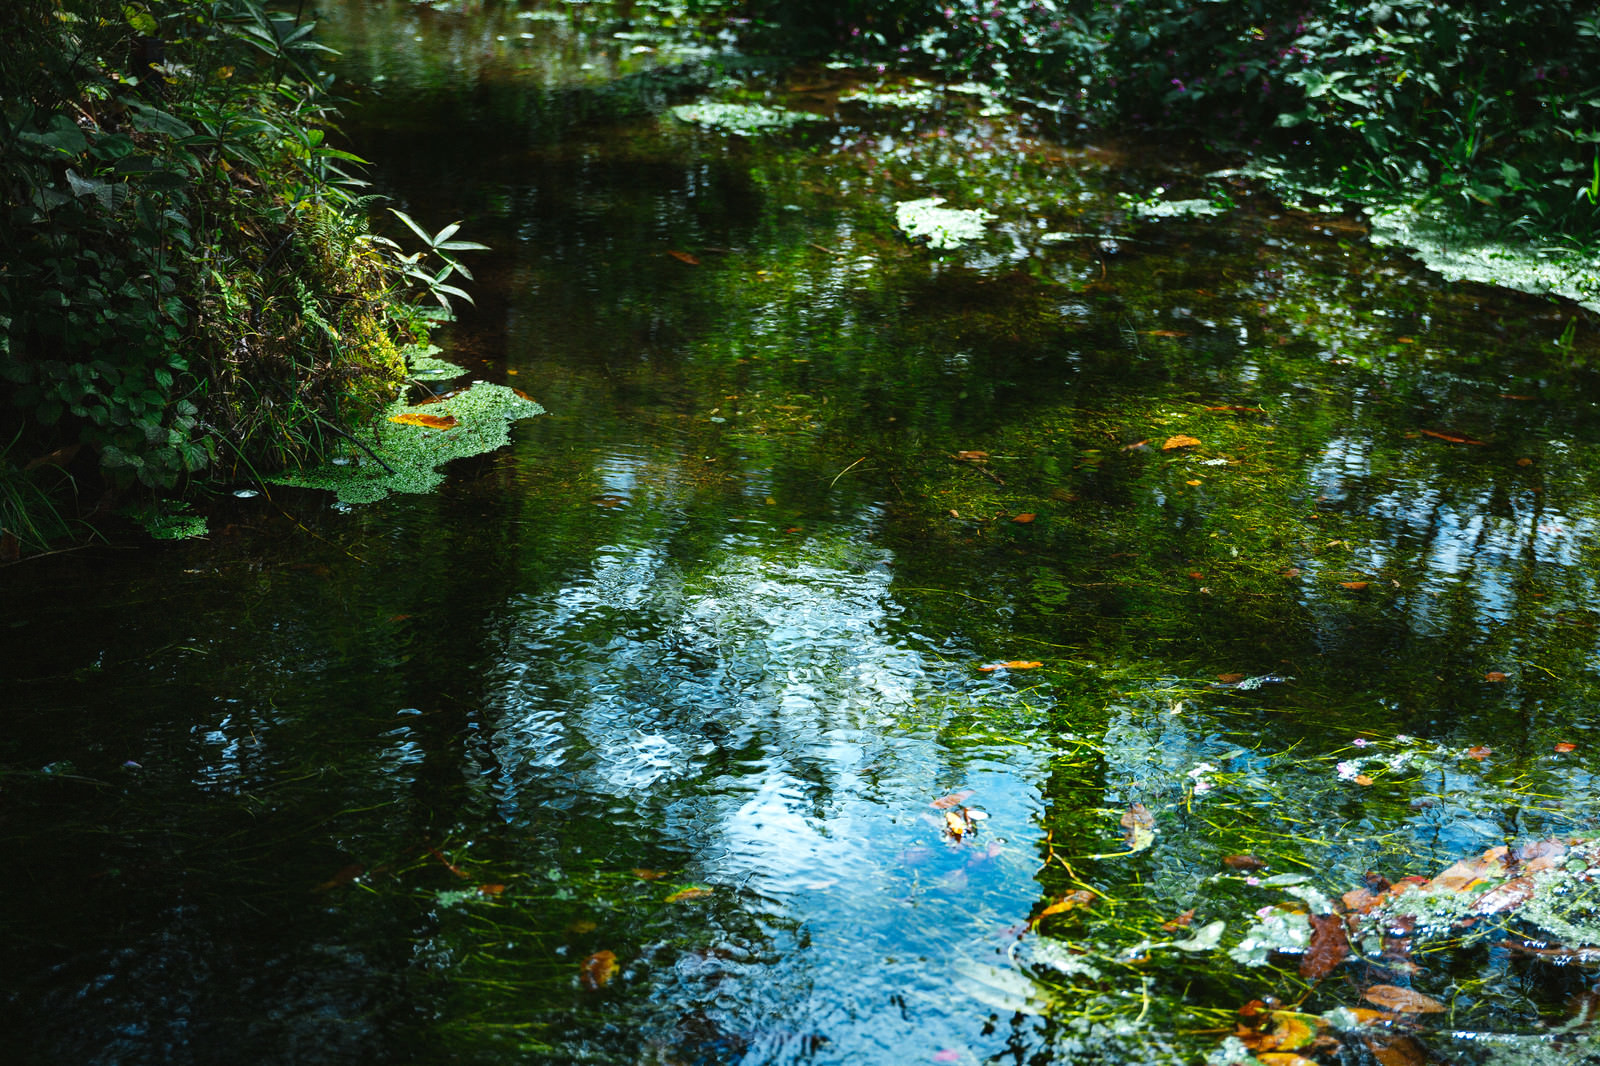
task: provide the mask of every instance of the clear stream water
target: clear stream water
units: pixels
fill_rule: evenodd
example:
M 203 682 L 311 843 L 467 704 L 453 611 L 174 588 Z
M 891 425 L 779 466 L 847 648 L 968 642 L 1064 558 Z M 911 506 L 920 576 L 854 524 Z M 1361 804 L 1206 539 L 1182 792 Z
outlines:
M 350 509 L 310 490 L 215 500 L 207 539 L 170 545 L 125 543 L 33 560 L 6 570 L 0 782 L 7 1063 L 1141 1063 L 1197 1061 L 1220 1046 L 1246 1000 L 1274 996 L 1311 1014 L 1356 1004 L 1372 982 L 1403 983 L 1451 1005 L 1412 1036 L 1341 1037 L 1340 1062 L 1581 1062 L 1590 971 L 1467 942 L 1404 967 L 1354 961 L 1311 989 L 1289 960 L 1251 969 L 1229 955 L 1259 911 L 1310 885 L 1335 899 L 1373 872 L 1426 877 L 1485 848 L 1595 827 L 1600 437 L 1591 317 L 1563 303 L 1442 281 L 1402 255 L 1368 246 L 1360 217 L 1306 211 L 1154 145 L 1087 143 L 1073 121 L 869 68 L 796 68 L 681 39 L 663 9 L 349 0 L 325 4 L 323 29 L 355 94 L 349 128 L 380 192 L 433 228 L 457 219 L 495 251 L 475 257 L 477 302 L 437 338 L 470 377 L 516 385 L 548 407 L 500 452 L 455 464 L 442 490 Z M 895 229 L 895 203 L 934 195 L 995 215 L 981 240 L 951 251 L 916 246 Z M 822 120 L 747 137 L 680 121 L 670 107 L 706 100 L 789 107 Z M 860 88 L 930 90 L 916 108 L 849 99 Z M 1140 203 L 1216 202 L 1218 215 L 1162 217 Z M 1129 854 L 1133 805 L 1150 813 L 1154 840 Z M 1220 942 L 1172 948 L 1219 920 Z

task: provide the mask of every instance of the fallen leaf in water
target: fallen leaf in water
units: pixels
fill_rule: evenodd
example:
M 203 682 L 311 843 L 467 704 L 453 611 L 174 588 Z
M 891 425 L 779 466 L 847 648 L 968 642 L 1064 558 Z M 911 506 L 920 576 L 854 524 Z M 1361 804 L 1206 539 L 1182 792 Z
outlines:
M 1494 683 L 1506 682 L 1507 676 L 1504 672 L 1498 671 L 1490 671 L 1485 674 L 1484 681 Z
M 1193 920 L 1195 913 L 1195 909 L 1191 908 L 1173 919 L 1162 924 L 1162 929 L 1169 932 L 1190 926 Z
M 1038 668 L 1042 666 L 1042 662 L 1016 660 L 980 665 L 977 669 L 987 672 L 991 672 L 1003 668 L 1011 670 L 1022 670 Z
M 1142 448 L 1149 444 L 1149 439 L 1146 438 L 1122 447 L 1121 451 L 1130 451 Z
M 1217 405 L 1203 407 L 1207 412 L 1227 412 L 1243 414 L 1264 414 L 1265 410 L 1258 406 L 1232 405 Z
M 1366 989 L 1362 994 L 1364 999 L 1386 1009 L 1407 1013 L 1440 1013 L 1446 1010 L 1446 1006 L 1437 1000 L 1416 991 L 1391 985 L 1375 985 Z
M 1365 581 L 1346 581 L 1339 583 L 1341 587 L 1355 591 L 1366 590 L 1369 586 L 1369 582 Z
M 974 794 L 973 790 L 964 790 L 938 798 L 930 804 L 936 809 L 945 810 L 963 805 Z
M 1423 435 L 1451 443 L 1473 445 L 1484 445 L 1483 441 L 1452 433 L 1424 429 L 1420 431 Z
M 327 892 L 352 882 L 366 870 L 365 865 L 353 863 L 340 868 L 327 880 L 316 886 L 313 891 L 319 893 Z
M 961 461 L 980 463 L 988 461 L 989 453 L 981 450 L 961 450 L 956 452 L 954 458 Z
M 1236 684 L 1246 679 L 1248 675 L 1238 672 L 1230 672 L 1217 675 L 1218 681 L 1224 684 Z
M 697 266 L 701 265 L 699 260 L 694 255 L 681 251 L 669 249 L 666 254 L 679 261 L 687 265 L 693 266 Z
M 1493 753 L 1493 749 L 1487 746 L 1475 745 L 1467 749 L 1466 754 L 1470 757 L 1479 761 L 1483 761 Z
M 1557 742 L 1552 749 L 1557 753 L 1566 753 L 1576 750 L 1576 744 L 1569 742 Z
M 1352 780 L 1357 784 L 1363 786 L 1369 786 L 1374 783 L 1374 779 L 1367 775 L 1363 774 L 1357 774 Z
M 1315 1061 L 1293 1052 L 1261 1052 L 1256 1054 L 1257 1061 L 1267 1066 L 1317 1066 Z
M 1436 1062 L 1421 1045 L 1408 1035 L 1381 1039 L 1364 1039 L 1363 1042 L 1374 1058 L 1382 1066 L 1426 1066 L 1431 1063 Z
M 1530 876 L 1521 876 L 1487 891 L 1472 904 L 1471 913 L 1475 915 L 1486 916 L 1514 909 L 1521 906 L 1535 894 L 1535 884 Z
M 1479 856 L 1454 863 L 1427 883 L 1431 888 L 1449 891 L 1462 891 L 1486 880 L 1505 876 L 1505 859 L 1509 849 L 1502 845 L 1489 849 Z
M 1299 973 L 1302 978 L 1309 981 L 1318 981 L 1334 971 L 1350 954 L 1350 946 L 1341 917 L 1333 914 L 1308 916 L 1312 931 L 1309 945 L 1300 962 Z
M 633 868 L 629 871 L 637 878 L 648 881 L 657 880 L 667 876 L 668 875 L 666 871 L 657 870 L 645 868 Z
M 1266 868 L 1267 862 L 1253 855 L 1245 854 L 1235 854 L 1222 857 L 1222 862 L 1231 869 L 1242 871 L 1258 871 Z
M 1203 481 L 1196 479 L 1190 479 L 1185 482 L 1186 485 L 1190 487 L 1197 487 L 1201 485 Z
M 1168 438 L 1162 445 L 1162 451 L 1179 449 L 1200 446 L 1201 440 L 1181 433 Z
M 1048 916 L 1067 912 L 1073 909 L 1091 904 L 1097 898 L 1094 893 L 1086 890 L 1074 890 L 1059 898 L 1053 903 L 1043 909 L 1034 919 L 1035 923 Z
M 488 897 L 497 897 L 503 894 L 506 887 L 504 884 L 494 883 L 487 883 L 478 885 L 478 892 L 482 895 Z
M 1119 823 L 1124 828 L 1124 839 L 1128 846 L 1130 852 L 1139 852 L 1149 847 L 1153 842 L 1155 834 L 1155 825 L 1154 816 L 1143 803 L 1133 803 L 1121 817 Z
M 1523 457 L 1516 460 L 1516 465 L 1523 467 L 1531 466 L 1533 462 L 1532 458 Z
M 579 979 L 583 988 L 591 991 L 598 990 L 608 984 L 618 971 L 618 962 L 615 954 L 608 950 L 600 950 L 589 956 L 581 965 Z
M 448 429 L 458 424 L 458 420 L 454 416 L 446 415 L 434 415 L 417 412 L 406 412 L 401 414 L 390 416 L 389 421 L 399 424 L 420 426 L 425 428 L 440 429 Z
M 1023 524 L 1033 523 L 1037 517 L 1035 513 L 1024 512 L 1016 515 L 1012 520 L 1014 523 Z
M 667 896 L 665 902 L 672 903 L 700 899 L 712 895 L 714 890 L 708 887 L 700 886 L 692 886 L 677 891 Z

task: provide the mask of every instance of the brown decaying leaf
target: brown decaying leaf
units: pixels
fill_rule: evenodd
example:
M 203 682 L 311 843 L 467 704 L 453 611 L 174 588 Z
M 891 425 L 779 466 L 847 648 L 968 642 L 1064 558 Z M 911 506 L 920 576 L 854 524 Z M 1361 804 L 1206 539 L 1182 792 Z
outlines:
M 1503 844 L 1490 849 L 1475 858 L 1461 860 L 1447 868 L 1427 883 L 1432 888 L 1449 891 L 1461 891 L 1485 880 L 1502 877 L 1505 872 L 1505 860 L 1508 850 Z
M 1482 761 L 1489 757 L 1493 752 L 1493 748 L 1483 745 L 1475 745 L 1468 748 L 1466 754 L 1475 760 Z
M 1368 588 L 1370 583 L 1366 581 L 1347 581 L 1339 583 L 1341 587 L 1351 590 L 1356 591 L 1364 590 Z
M 504 884 L 496 883 L 486 883 L 478 885 L 478 892 L 482 895 L 488 897 L 497 897 L 503 894 L 506 887 Z
M 1435 1061 L 1422 1046 L 1409 1036 L 1364 1039 L 1363 1042 L 1374 1058 L 1382 1066 L 1424 1066 Z
M 618 971 L 618 962 L 615 954 L 608 950 L 601 950 L 590 955 L 581 965 L 579 979 L 583 989 L 594 991 L 606 986 Z
M 1492 683 L 1500 683 L 1507 681 L 1507 676 L 1504 672 L 1498 671 L 1488 671 L 1484 677 L 1484 681 Z
M 1165 451 L 1199 446 L 1202 442 L 1194 437 L 1183 434 L 1178 434 L 1168 438 L 1162 445 L 1162 450 Z
M 1028 524 L 1034 522 L 1037 516 L 1035 513 L 1024 512 L 1020 513 L 1013 517 L 1012 522 L 1020 524 Z
M 1444 1004 L 1433 998 L 1413 990 L 1391 985 L 1373 985 L 1362 992 L 1364 999 L 1386 1009 L 1407 1013 L 1442 1013 L 1447 1009 Z
M 1315 982 L 1333 972 L 1351 953 L 1342 918 L 1337 915 L 1308 915 L 1312 930 L 1310 943 L 1300 962 L 1299 969 L 1300 977 Z
M 1196 913 L 1194 908 L 1190 908 L 1173 919 L 1162 924 L 1163 930 L 1170 932 L 1190 926 Z
M 1226 855 L 1222 860 L 1224 864 L 1231 869 L 1242 871 L 1258 871 L 1266 868 L 1267 862 L 1253 855 L 1245 854 Z
M 1482 916 L 1491 915 L 1519 907 L 1533 896 L 1536 890 L 1535 884 L 1530 876 L 1520 876 L 1486 892 L 1473 903 L 1470 913 Z
M 458 424 L 458 420 L 454 416 L 446 415 L 442 416 L 416 412 L 406 412 L 401 414 L 390 416 L 389 420 L 394 423 L 436 429 L 448 429 Z
M 676 250 L 669 249 L 666 254 L 680 262 L 692 266 L 700 266 L 700 261 L 692 254 Z
M 1124 812 L 1119 821 L 1124 830 L 1124 839 L 1131 851 L 1142 851 L 1153 843 L 1155 821 L 1152 813 L 1143 803 L 1134 803 Z
M 1236 684 L 1246 679 L 1247 675 L 1239 672 L 1230 672 L 1217 675 L 1217 680 L 1224 684 Z

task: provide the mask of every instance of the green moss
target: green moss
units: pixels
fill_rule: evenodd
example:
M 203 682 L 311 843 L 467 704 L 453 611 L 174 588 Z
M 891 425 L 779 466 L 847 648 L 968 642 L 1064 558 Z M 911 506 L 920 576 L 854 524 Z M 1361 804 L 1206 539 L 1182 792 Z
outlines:
M 424 493 L 434 489 L 445 479 L 441 468 L 450 461 L 495 450 L 510 442 L 509 423 L 545 413 L 541 406 L 509 388 L 480 382 L 448 399 L 414 408 L 397 402 L 377 428 L 374 451 L 390 469 L 385 469 L 373 456 L 355 448 L 329 464 L 309 470 L 292 472 L 272 479 L 275 484 L 326 489 L 337 494 L 341 502 L 352 504 L 376 502 L 393 493 Z M 389 419 L 409 412 L 457 419 L 456 424 L 445 429 L 399 424 Z

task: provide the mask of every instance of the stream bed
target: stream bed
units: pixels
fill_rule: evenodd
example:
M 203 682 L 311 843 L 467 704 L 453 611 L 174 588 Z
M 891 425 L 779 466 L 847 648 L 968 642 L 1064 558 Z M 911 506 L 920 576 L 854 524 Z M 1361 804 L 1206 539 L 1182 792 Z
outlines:
M 508 447 L 451 464 L 439 489 L 350 506 L 309 488 L 213 500 L 203 540 L 99 546 L 5 569 L 0 836 L 12 865 L 0 897 L 6 1061 L 18 1063 L 1173 1063 L 1589 1063 L 1600 939 L 1595 823 L 1600 790 L 1600 415 L 1593 314 L 1556 300 L 1444 280 L 1396 250 L 1372 247 L 1361 216 L 1318 211 L 1159 145 L 1093 140 L 1068 116 L 903 71 L 759 61 L 677 29 L 670 7 L 326 0 L 321 27 L 352 90 L 348 129 L 379 193 L 432 230 L 462 220 L 477 301 L 435 337 L 464 376 L 523 389 L 549 412 L 515 423 Z M 901 205 L 938 198 L 973 232 L 910 238 Z M 1343 914 L 1348 951 L 1332 952 L 1327 914 Z M 1427 907 L 1397 916 L 1408 876 Z

